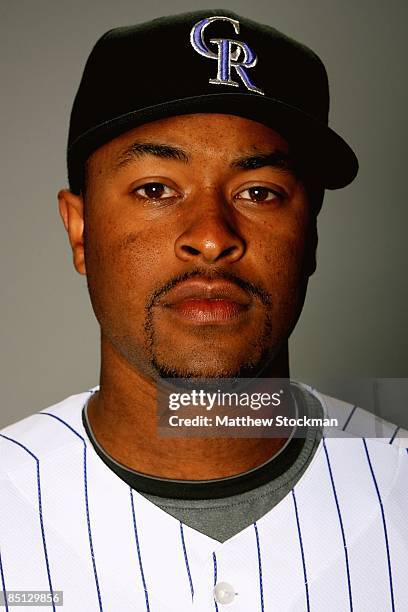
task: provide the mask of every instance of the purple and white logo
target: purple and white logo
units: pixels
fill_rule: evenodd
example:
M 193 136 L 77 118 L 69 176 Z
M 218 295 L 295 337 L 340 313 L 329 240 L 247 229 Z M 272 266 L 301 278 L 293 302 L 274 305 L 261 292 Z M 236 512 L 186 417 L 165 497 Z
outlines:
M 235 87 L 240 87 L 240 82 L 232 78 L 232 71 L 235 70 L 234 76 L 238 76 L 241 81 L 248 90 L 259 94 L 264 95 L 264 92 L 254 84 L 246 71 L 257 64 L 257 57 L 253 50 L 245 43 L 233 39 L 225 38 L 211 38 L 209 42 L 217 47 L 217 50 L 211 50 L 207 45 L 204 39 L 204 34 L 207 26 L 216 21 L 226 21 L 231 23 L 236 34 L 239 34 L 240 26 L 238 21 L 224 16 L 213 16 L 202 20 L 194 25 L 190 34 L 190 42 L 195 51 L 204 57 L 217 60 L 217 77 L 214 79 L 209 79 L 209 83 L 219 85 L 227 85 Z

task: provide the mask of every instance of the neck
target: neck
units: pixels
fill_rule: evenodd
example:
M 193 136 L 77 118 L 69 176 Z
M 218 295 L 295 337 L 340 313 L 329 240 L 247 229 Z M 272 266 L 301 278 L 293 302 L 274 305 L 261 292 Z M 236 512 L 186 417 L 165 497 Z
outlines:
M 91 399 L 88 406 L 88 415 L 91 427 L 97 440 L 107 453 L 119 462 L 132 469 L 145 474 L 159 477 L 186 480 L 206 480 L 226 477 L 250 470 L 271 458 L 279 451 L 286 442 L 286 438 L 169 438 L 157 437 L 156 408 L 157 395 L 156 384 L 131 366 L 112 346 L 107 340 L 102 339 L 100 389 Z M 261 376 L 265 377 L 288 378 L 289 372 L 287 344 L 268 368 Z

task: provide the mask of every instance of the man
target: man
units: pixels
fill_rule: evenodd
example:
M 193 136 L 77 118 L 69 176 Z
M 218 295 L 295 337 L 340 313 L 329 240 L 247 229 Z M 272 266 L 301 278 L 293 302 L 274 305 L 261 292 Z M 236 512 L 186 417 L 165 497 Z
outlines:
M 14 591 L 44 591 L 53 610 L 63 599 L 65 610 L 154 610 L 162 612 L 191 610 L 288 611 L 403 610 L 407 594 L 407 453 L 402 444 L 403 433 L 356 408 L 323 395 L 301 383 L 288 384 L 282 405 L 305 417 L 337 416 L 338 432 L 327 439 L 321 427 L 307 426 L 301 435 L 192 436 L 160 436 L 157 427 L 157 400 L 165 394 L 160 382 L 194 381 L 289 380 L 288 339 L 301 313 L 309 277 L 315 269 L 316 221 L 325 189 L 347 186 L 357 174 L 357 159 L 347 144 L 327 126 L 328 93 L 325 69 L 314 53 L 268 26 L 262 26 L 224 10 L 208 10 L 110 31 L 98 41 L 88 60 L 72 110 L 68 148 L 69 187 L 58 194 L 60 212 L 70 240 L 76 270 L 87 277 L 92 304 L 101 329 L 101 370 L 99 387 L 67 399 L 2 431 L 1 580 L 7 606 Z M 356 420 L 364 435 L 352 435 Z

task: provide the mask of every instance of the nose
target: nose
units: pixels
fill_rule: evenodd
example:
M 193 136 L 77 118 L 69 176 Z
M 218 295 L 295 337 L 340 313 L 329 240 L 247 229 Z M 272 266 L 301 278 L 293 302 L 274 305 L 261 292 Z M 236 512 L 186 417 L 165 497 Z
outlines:
M 196 216 L 185 231 L 178 237 L 175 243 L 175 252 L 177 257 L 185 262 L 195 261 L 208 264 L 217 263 L 234 263 L 242 257 L 245 251 L 245 242 L 238 232 L 231 214 L 225 208 L 225 203 L 213 201 L 209 206 L 200 206 Z

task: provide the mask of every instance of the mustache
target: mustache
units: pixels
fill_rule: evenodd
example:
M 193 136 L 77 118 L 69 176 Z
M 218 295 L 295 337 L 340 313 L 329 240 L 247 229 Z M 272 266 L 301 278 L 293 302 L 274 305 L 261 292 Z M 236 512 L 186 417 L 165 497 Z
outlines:
M 242 278 L 228 271 L 221 269 L 214 270 L 202 269 L 197 269 L 184 272 L 170 279 L 165 283 L 154 290 L 149 297 L 146 306 L 147 310 L 151 310 L 157 303 L 161 299 L 171 290 L 179 284 L 187 280 L 194 278 L 204 278 L 208 280 L 216 280 L 221 279 L 230 281 L 249 293 L 251 295 L 260 300 L 263 305 L 267 306 L 271 304 L 271 296 L 261 284 L 252 282 Z

